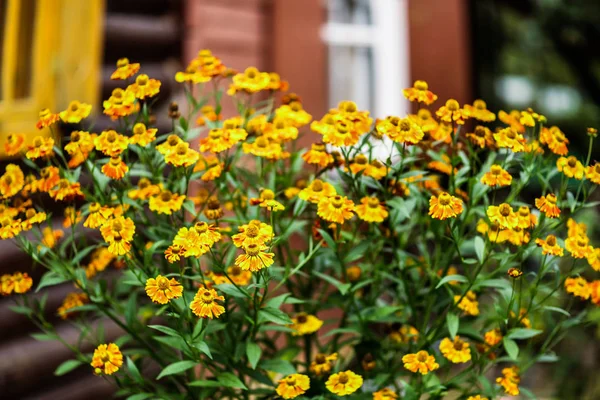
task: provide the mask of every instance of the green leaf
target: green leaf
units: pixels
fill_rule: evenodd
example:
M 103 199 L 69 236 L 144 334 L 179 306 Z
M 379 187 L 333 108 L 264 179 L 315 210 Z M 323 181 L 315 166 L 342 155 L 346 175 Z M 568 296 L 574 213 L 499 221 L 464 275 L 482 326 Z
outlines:
M 193 346 L 206 355 L 211 359 L 213 358 L 209 347 L 206 342 L 201 342 L 193 345 Z
M 538 335 L 542 333 L 544 331 L 540 330 L 524 328 L 514 328 L 509 331 L 508 332 L 507 337 L 511 339 L 527 339 Z
M 35 339 L 39 341 L 53 341 L 57 339 L 57 336 L 52 334 L 40 333 L 34 333 L 30 335 Z
M 226 372 L 217 376 L 217 379 L 223 386 L 233 388 L 237 388 L 247 390 L 247 388 L 241 380 L 236 376 L 232 373 Z
M 351 263 L 355 261 L 364 256 L 367 252 L 368 247 L 372 244 L 371 241 L 363 241 L 357 246 L 352 249 L 344 258 L 344 263 Z
M 568 317 L 572 316 L 571 315 L 569 312 L 561 308 L 552 306 L 544 306 L 543 309 L 545 310 L 557 312 L 562 314 Z
M 274 323 L 280 325 L 287 325 L 292 324 L 292 321 L 288 315 L 281 310 L 270 307 L 265 307 L 259 311 L 259 319 L 266 320 Z
M 465 276 L 459 275 L 448 275 L 444 277 L 443 277 L 437 285 L 436 284 L 436 289 L 437 289 L 445 284 L 449 282 L 455 281 L 460 282 L 467 282 L 468 280 Z
M 351 284 L 347 283 L 343 283 L 332 277 L 332 276 L 328 275 L 315 271 L 313 274 L 328 282 L 334 286 L 339 290 L 342 295 L 345 295 L 351 287 Z
M 235 285 L 227 283 L 222 284 L 216 285 L 217 289 L 222 292 L 230 296 L 240 298 L 248 298 L 249 296 L 247 290 L 241 287 L 236 287 Z
M 259 365 L 262 369 L 278 373 L 285 375 L 288 375 L 296 373 L 296 369 L 289 361 L 278 359 L 271 360 L 267 360 L 261 361 Z
M 219 387 L 223 386 L 221 383 L 215 380 L 197 380 L 190 383 L 189 382 L 189 386 L 200 387 Z
M 64 277 L 60 275 L 53 271 L 49 271 L 44 274 L 39 283 L 36 289 L 36 292 L 39 292 L 42 288 L 56 285 L 60 284 L 69 280 L 69 278 Z
M 139 393 L 134 395 L 133 395 L 126 398 L 126 400 L 144 400 L 153 398 L 157 398 L 155 397 L 156 395 L 155 394 L 145 393 Z
M 516 342 L 508 337 L 504 337 L 503 340 L 503 344 L 507 354 L 512 360 L 517 361 L 518 356 L 519 352 L 519 348 Z
M 18 306 L 12 305 L 8 307 L 12 311 L 19 314 L 25 315 L 29 315 L 33 314 L 33 310 L 31 308 L 24 306 Z
M 459 327 L 459 318 L 456 314 L 452 313 L 448 313 L 446 316 L 446 320 L 449 334 L 452 339 L 455 337 L 458 331 Z
M 322 229 L 319 229 L 318 231 L 321 235 L 329 247 L 329 248 L 334 250 L 336 249 L 336 245 L 334 240 L 333 239 L 329 234 L 329 233 Z
M 252 368 L 252 369 L 256 369 L 256 367 L 260 359 L 261 355 L 261 348 L 256 343 L 252 342 L 248 342 L 246 346 L 246 355 Z
M 77 360 L 67 360 L 59 365 L 54 372 L 55 377 L 56 376 L 60 376 L 64 375 L 78 367 L 83 364 L 81 361 Z
M 177 331 L 169 327 L 164 326 L 160 325 L 148 325 L 149 328 L 157 330 L 170 336 L 179 337 L 181 336 Z
M 485 244 L 483 240 L 480 236 L 476 236 L 474 240 L 474 247 L 475 253 L 477 258 L 480 263 L 483 263 L 484 257 L 485 248 Z
M 127 357 L 126 361 L 128 370 L 132 376 L 137 382 L 141 383 L 145 382 L 139 370 L 135 364 L 131 359 L 130 357 Z
M 180 361 L 169 365 L 163 369 L 156 379 L 158 380 L 165 376 L 167 376 L 180 373 L 192 368 L 199 364 L 195 363 L 197 362 L 187 360 L 189 361 Z

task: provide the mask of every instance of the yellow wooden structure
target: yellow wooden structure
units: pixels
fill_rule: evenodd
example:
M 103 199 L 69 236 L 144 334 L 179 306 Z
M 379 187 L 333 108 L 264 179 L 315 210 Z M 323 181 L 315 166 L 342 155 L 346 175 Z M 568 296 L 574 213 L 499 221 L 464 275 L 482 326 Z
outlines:
M 4 156 L 3 144 L 7 135 L 11 133 L 23 133 L 27 136 L 26 143 L 39 133 L 35 127 L 40 109 L 49 108 L 53 113 L 65 109 L 69 102 L 75 99 L 95 105 L 99 104 L 104 7 L 104 0 L 0 0 L 0 157 Z

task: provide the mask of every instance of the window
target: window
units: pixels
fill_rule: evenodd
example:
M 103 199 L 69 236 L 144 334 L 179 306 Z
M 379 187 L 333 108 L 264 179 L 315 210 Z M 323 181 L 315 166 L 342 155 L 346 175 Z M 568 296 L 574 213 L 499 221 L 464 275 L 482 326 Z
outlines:
M 0 0 L 0 144 L 11 133 L 24 133 L 30 138 L 37 134 L 35 127 L 39 112 L 43 108 L 49 108 L 54 111 L 64 108 L 70 100 L 75 99 L 97 104 L 102 32 L 103 0 Z M 3 149 L 0 145 L 0 157 L 3 153 Z

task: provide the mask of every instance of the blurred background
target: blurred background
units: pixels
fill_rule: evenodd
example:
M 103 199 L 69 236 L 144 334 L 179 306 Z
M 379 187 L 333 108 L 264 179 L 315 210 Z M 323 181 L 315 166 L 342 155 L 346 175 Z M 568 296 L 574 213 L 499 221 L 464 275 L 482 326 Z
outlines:
M 559 125 L 572 141 L 571 151 L 582 159 L 587 149 L 586 126 L 600 126 L 600 0 L 135 0 L 0 0 L 0 143 L 11 133 L 25 133 L 31 141 L 40 109 L 62 110 L 74 99 L 94 104 L 98 120 L 93 131 L 104 129 L 111 122 L 101 114 L 101 103 L 118 84 L 109 78 L 119 57 L 142 63 L 142 71 L 164 82 L 156 110 L 158 129 L 168 131 L 167 106 L 172 99 L 184 98 L 173 78 L 201 48 L 211 49 L 227 66 L 241 70 L 250 64 L 267 71 L 277 71 L 302 98 L 305 108 L 318 119 L 341 100 L 352 99 L 376 117 L 404 114 L 411 111 L 401 92 L 416 79 L 426 80 L 439 99 L 436 107 L 452 96 L 462 104 L 483 97 L 493 111 L 531 107 L 548 117 L 549 123 Z M 11 299 L 0 299 L 0 399 L 101 399 L 113 392 L 110 384 L 82 369 L 56 379 L 51 373 L 70 354 L 59 342 L 37 341 L 29 335 L 36 330 L 21 316 L 10 312 Z M 595 399 L 599 389 L 597 325 L 593 324 L 566 338 L 561 352 L 563 362 L 538 368 L 523 385 L 535 387 L 537 392 L 557 399 Z M 0 242 L 0 274 L 29 269 L 31 263 L 9 242 Z M 58 286 L 48 290 L 49 319 L 56 321 L 66 339 L 73 337 L 75 331 L 66 323 L 60 325 L 53 313 L 70 288 Z M 119 334 L 113 327 L 107 326 L 107 334 Z M 0 165 L 8 161 L 0 152 Z M 40 277 L 39 269 L 31 274 Z

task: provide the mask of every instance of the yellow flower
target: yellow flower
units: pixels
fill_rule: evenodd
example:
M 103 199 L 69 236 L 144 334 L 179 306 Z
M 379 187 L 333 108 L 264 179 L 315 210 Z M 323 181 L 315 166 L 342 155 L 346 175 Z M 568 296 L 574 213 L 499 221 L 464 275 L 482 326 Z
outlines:
M 484 397 L 483 397 L 480 395 L 476 395 L 474 396 L 470 396 L 466 399 L 469 400 L 489 400 L 488 398 Z
M 471 353 L 468 342 L 461 340 L 457 335 L 453 340 L 449 338 L 445 338 L 440 342 L 439 348 L 443 356 L 449 360 L 453 363 L 464 363 L 471 360 Z
M 596 271 L 600 271 L 600 248 L 593 248 L 587 255 L 587 260 L 590 267 Z
M 165 214 L 170 215 L 174 212 L 180 210 L 186 197 L 185 195 L 177 194 L 167 190 L 162 190 L 160 193 L 150 197 L 149 200 L 149 207 L 151 211 L 155 211 L 160 214 Z
M 112 156 L 106 164 L 104 164 L 101 170 L 107 176 L 113 179 L 118 180 L 122 179 L 129 170 L 129 167 L 122 161 L 121 157 L 117 156 Z
M 26 153 L 26 157 L 32 160 L 44 157 L 51 157 L 54 153 L 53 147 L 54 145 L 54 140 L 51 138 L 45 138 L 41 136 L 36 136 L 33 140 L 32 144 L 28 146 L 28 149 Z
M 5 169 L 5 173 L 0 177 L 0 196 L 5 199 L 13 196 L 20 192 L 23 187 L 25 183 L 24 179 L 24 175 L 21 169 L 18 165 L 12 164 L 8 164 Z
M 276 389 L 278 395 L 285 399 L 291 399 L 295 398 L 300 395 L 305 393 L 310 387 L 310 380 L 308 376 L 301 374 L 291 374 L 278 381 L 278 385 Z
M 39 119 L 37 123 L 36 124 L 36 128 L 40 130 L 46 127 L 50 127 L 51 126 L 60 120 L 60 118 L 59 114 L 55 114 L 51 112 L 50 111 L 49 109 L 45 108 L 46 109 L 42 109 L 39 113 Z
M 205 222 L 201 221 L 189 228 L 184 227 L 180 228 L 176 236 L 173 241 L 173 245 L 184 249 L 184 257 L 198 257 L 208 252 L 213 245 L 221 239 L 221 235 L 217 230 L 218 228 Z
M 274 236 L 272 227 L 257 220 L 251 220 L 248 224 L 240 226 L 238 229 L 239 233 L 232 236 L 232 240 L 235 246 L 242 248 L 247 245 L 254 244 L 263 245 L 271 241 Z
M 235 265 L 238 266 L 243 270 L 248 270 L 252 272 L 256 272 L 264 268 L 271 266 L 274 262 L 273 258 L 275 253 L 264 252 L 268 247 L 253 243 L 243 247 L 245 254 L 240 254 L 235 261 Z
M 436 113 L 440 120 L 445 122 L 450 123 L 454 122 L 459 125 L 464 125 L 465 120 L 469 118 L 468 114 L 465 110 L 460 108 L 460 104 L 454 99 L 450 99 L 446 101 L 444 106 L 440 107 Z
M 183 246 L 177 245 L 171 245 L 166 249 L 164 253 L 165 255 L 165 260 L 166 258 L 169 263 L 174 263 L 180 260 L 183 255 L 184 257 L 186 250 Z
M 417 342 L 419 337 L 419 331 L 411 325 L 402 325 L 399 329 L 392 331 L 389 335 L 391 339 L 398 343 L 402 344 L 406 344 L 410 342 Z
M 84 159 L 86 159 L 88 155 L 94 148 L 94 138 L 89 132 L 81 131 L 73 131 L 70 136 L 70 140 L 68 144 L 63 149 L 70 155 L 76 155 L 80 153 L 84 155 Z
M 223 65 L 220 59 L 212 55 L 211 51 L 204 49 L 205 50 L 200 50 L 197 57 L 191 61 L 184 72 L 177 72 L 174 79 L 178 82 L 188 82 L 197 83 L 208 82 L 214 77 L 220 75 L 225 75 L 227 69 L 225 65 Z
M 384 389 L 377 391 L 373 393 L 373 400 L 394 400 L 398 399 L 398 396 L 395 391 L 392 390 L 388 388 L 384 388 Z
M 272 123 L 266 123 L 263 128 L 263 135 L 270 140 L 277 143 L 288 142 L 297 139 L 298 135 L 298 128 L 294 126 L 290 120 L 281 118 L 275 118 Z
M 252 275 L 250 271 L 246 271 L 242 270 L 239 266 L 235 266 L 228 267 L 226 276 L 230 281 L 239 286 L 243 286 L 248 284 L 252 278 Z
M 115 218 L 114 218 L 107 221 L 101 226 L 100 231 L 105 241 L 109 243 L 109 250 L 112 254 L 119 255 L 123 255 L 127 253 L 131 247 L 130 243 L 133 239 L 135 231 L 135 226 L 133 220 L 120 216 Z
M 210 130 L 207 137 L 200 140 L 200 151 L 207 152 L 219 153 L 229 149 L 239 142 L 246 139 L 247 135 L 247 131 L 240 128 L 236 121 L 232 120 L 226 120 L 222 129 L 216 128 Z
M 323 137 L 323 142 L 339 147 L 344 146 L 352 146 L 358 143 L 360 138 L 360 134 L 355 127 L 353 122 L 345 119 L 340 119 L 335 122 L 333 129 L 330 129 Z
M 589 245 L 589 238 L 584 235 L 569 236 L 565 241 L 565 246 L 566 250 L 570 252 L 573 258 L 584 258 L 588 257 L 593 250 L 592 246 Z
M 479 315 L 479 310 L 477 298 L 474 292 L 469 290 L 465 296 L 457 295 L 454 296 L 454 302 L 456 303 L 462 298 L 458 304 L 458 308 L 464 311 L 467 315 L 474 316 Z
M 433 117 L 430 111 L 424 108 L 420 108 L 415 116 L 412 114 L 408 116 L 410 120 L 417 124 L 425 134 L 426 133 L 434 131 L 438 128 L 438 124 Z
M 486 213 L 492 223 L 496 223 L 503 229 L 513 229 L 517 227 L 519 221 L 517 216 L 510 205 L 506 203 L 503 203 L 498 206 L 489 206 Z
M 103 225 L 113 214 L 114 210 L 111 208 L 106 206 L 102 206 L 98 203 L 91 203 L 88 208 L 89 212 L 88 216 L 84 224 L 85 227 L 91 228 L 95 229 Z
M 597 280 L 589 283 L 589 287 L 591 292 L 591 299 L 592 303 L 596 305 L 600 305 L 600 280 Z
M 311 363 L 309 369 L 313 373 L 318 376 L 326 375 L 330 373 L 338 357 L 338 353 L 333 353 L 329 355 L 319 353 Z
M 57 309 L 57 313 L 62 319 L 66 319 L 76 314 L 77 313 L 71 309 L 82 306 L 89 302 L 88 296 L 84 293 L 75 293 L 69 293 L 63 301 L 62 305 Z
M 367 222 L 375 222 L 380 223 L 384 221 L 388 216 L 388 212 L 386 208 L 378 199 L 374 197 L 366 196 L 361 199 L 361 204 L 355 207 L 355 211 L 358 217 L 363 220 Z
M 60 179 L 55 188 L 48 192 L 51 198 L 57 201 L 71 201 L 77 198 L 83 198 L 84 195 L 80 188 L 80 183 L 78 182 L 73 183 L 68 181 L 67 179 Z
M 183 141 L 177 145 L 174 151 L 168 152 L 165 156 L 165 162 L 176 167 L 184 166 L 182 167 L 188 167 L 194 164 L 198 161 L 199 157 L 199 153 L 194 150 L 189 148 L 189 144 Z
M 258 157 L 266 158 L 268 160 L 273 161 L 281 159 L 288 158 L 290 154 L 287 152 L 283 151 L 281 144 L 270 140 L 265 136 L 259 136 L 254 142 L 250 143 L 243 143 L 242 147 L 245 154 L 252 154 Z
M 319 203 L 322 198 L 332 197 L 337 195 L 335 188 L 329 183 L 323 181 L 319 179 L 314 179 L 311 183 L 298 194 L 298 196 L 300 199 L 314 203 Z
M 535 205 L 541 212 L 545 213 L 546 217 L 551 218 L 555 218 L 559 217 L 560 213 L 560 209 L 557 205 L 557 199 L 555 195 L 551 193 L 541 197 L 535 199 Z
M 145 287 L 146 294 L 148 295 L 153 302 L 160 304 L 167 304 L 171 299 L 175 299 L 181 297 L 183 292 L 183 286 L 173 278 L 172 279 L 159 275 L 155 278 L 151 278 L 147 279 Z
M 64 211 L 64 215 L 63 226 L 64 228 L 68 228 L 79 223 L 82 219 L 81 211 L 77 210 L 73 207 L 66 207 Z
M 135 97 L 139 99 L 144 99 L 148 97 L 152 97 L 158 94 L 160 90 L 161 82 L 158 80 L 149 78 L 149 76 L 145 74 L 141 74 L 136 77 L 135 82 L 127 87 L 126 91 L 129 91 L 134 94 Z
M 158 130 L 154 128 L 148 128 L 142 123 L 136 123 L 132 129 L 133 135 L 129 139 L 130 144 L 135 144 L 144 147 L 153 142 L 156 138 L 155 136 Z
M 548 235 L 545 239 L 538 238 L 535 242 L 538 246 L 542 247 L 542 254 L 548 254 L 556 256 L 563 256 L 564 253 L 563 248 L 560 247 L 557 242 L 556 236 L 552 235 Z
M 160 154 L 165 155 L 175 150 L 177 145 L 183 141 L 183 140 L 176 135 L 173 134 L 168 136 L 167 140 L 159 145 L 156 146 L 156 149 Z
M 215 290 L 206 288 L 201 286 L 190 304 L 190 308 L 194 314 L 201 318 L 219 318 L 219 316 L 225 312 L 225 308 L 217 303 L 217 301 L 225 301 L 224 296 L 219 296 Z
M 570 178 L 574 178 L 580 180 L 583 178 L 584 173 L 584 169 L 583 165 L 577 158 L 573 156 L 567 157 L 561 157 L 556 161 L 557 169 L 561 172 L 566 176 Z
M 596 163 L 585 168 L 585 175 L 587 179 L 588 179 L 594 183 L 600 185 L 600 162 L 594 162 Z
M 540 133 L 540 143 L 547 145 L 550 150 L 554 153 L 558 155 L 564 156 L 568 154 L 568 147 L 569 141 L 561 130 L 557 126 L 553 126 L 549 128 L 543 127 Z
M 474 118 L 480 121 L 486 122 L 490 122 L 495 121 L 496 117 L 494 113 L 488 110 L 485 101 L 481 100 L 482 99 L 478 99 L 474 101 L 473 105 L 464 105 L 465 112 L 470 118 Z
M 248 67 L 243 73 L 239 73 L 232 77 L 233 82 L 228 90 L 228 94 L 232 95 L 237 91 L 244 91 L 248 93 L 255 93 L 267 89 L 271 81 L 269 74 L 265 72 L 261 72 L 255 67 Z
M 526 141 L 522 134 L 509 127 L 510 128 L 505 128 L 493 134 L 495 140 L 498 147 L 511 149 L 514 152 L 521 152 L 525 150 L 525 145 Z
M 135 112 L 139 111 L 139 103 L 136 103 L 136 99 L 134 94 L 131 91 L 120 88 L 115 88 L 108 100 L 103 101 L 104 114 L 108 115 L 113 120 L 133 114 Z
M 462 200 L 449 194 L 446 192 L 442 192 L 436 197 L 435 195 L 430 198 L 429 205 L 430 203 L 429 211 L 429 215 L 436 219 L 444 220 L 448 218 L 452 218 L 457 216 L 463 212 L 463 204 Z
M 61 120 L 66 123 L 79 123 L 83 119 L 88 117 L 91 111 L 92 106 L 90 104 L 82 103 L 75 100 L 70 103 L 67 109 L 59 113 Z
M 423 131 L 420 126 L 408 118 L 401 119 L 397 117 L 387 117 L 385 120 L 380 120 L 376 126 L 376 130 L 383 134 L 387 135 L 392 140 L 395 142 L 400 143 L 416 144 L 422 140 L 424 136 Z
M 13 156 L 22 151 L 25 146 L 24 142 L 25 142 L 25 134 L 9 134 L 6 139 L 4 143 L 4 147 L 5 153 L 9 156 Z
M 475 128 L 473 133 L 467 133 L 466 136 L 472 143 L 482 148 L 486 147 L 490 148 L 494 146 L 495 142 L 492 133 L 489 128 L 479 125 L 475 127 Z
M 344 196 L 337 195 L 332 197 L 323 197 L 319 200 L 317 212 L 318 216 L 327 221 L 342 224 L 353 217 L 353 212 L 355 207 L 353 202 Z
M 427 351 L 421 350 L 420 352 L 407 354 L 403 356 L 402 360 L 404 364 L 404 368 L 414 373 L 418 372 L 425 375 L 439 368 L 439 364 L 435 360 L 434 356 L 430 355 Z
M 512 181 L 512 177 L 507 171 L 503 169 L 500 165 L 495 164 L 490 167 L 490 171 L 485 173 L 481 179 L 481 182 L 489 186 L 509 186 Z
M 403 94 L 409 101 L 414 102 L 419 102 L 428 105 L 432 104 L 439 97 L 432 92 L 428 90 L 428 85 L 426 81 L 420 80 L 416 80 L 411 88 L 404 89 Z
M 293 126 L 298 128 L 302 126 L 307 125 L 312 120 L 312 116 L 304 110 L 302 104 L 298 101 L 294 101 L 287 104 L 281 106 L 275 110 L 276 118 L 281 118 L 285 120 L 289 120 Z
M 116 66 L 117 66 L 116 70 L 112 73 L 110 78 L 113 80 L 125 80 L 130 77 L 134 75 L 139 71 L 140 67 L 140 63 L 130 63 L 128 58 L 122 58 L 117 61 Z
M 42 231 L 42 235 L 41 245 L 42 245 L 48 248 L 54 248 L 60 239 L 64 236 L 64 232 L 61 230 L 54 230 L 50 227 L 45 227 Z M 38 250 L 42 247 L 38 246 Z
M 504 368 L 502 371 L 503 377 L 499 377 L 495 380 L 499 385 L 503 387 L 506 393 L 512 396 L 515 396 L 519 394 L 519 390 L 518 385 L 520 383 L 519 370 L 516 366 L 513 366 L 509 368 Z
M 138 183 L 137 189 L 133 189 L 128 192 L 128 197 L 134 200 L 146 200 L 150 197 L 159 194 L 161 191 L 160 186 L 152 184 L 150 180 L 146 178 L 141 178 Z
M 94 139 L 94 143 L 96 150 L 101 151 L 104 155 L 114 157 L 112 156 L 117 156 L 125 150 L 128 146 L 129 142 L 128 138 L 124 136 L 119 134 L 113 130 L 102 131 L 102 133 Z
M 110 375 L 118 371 L 123 363 L 123 356 L 117 345 L 113 343 L 102 344 L 97 347 L 94 352 L 91 364 L 95 369 L 95 374 L 103 374 Z
M 315 143 L 317 144 L 312 144 L 311 149 L 302 155 L 303 160 L 309 164 L 316 165 L 322 168 L 326 167 L 333 162 L 333 156 L 327 152 L 325 145 L 322 143 Z
M 484 336 L 484 340 L 486 344 L 493 347 L 500 343 L 502 340 L 503 336 L 500 330 L 501 329 L 496 328 L 489 331 L 485 332 Z
M 518 227 L 522 229 L 528 229 L 534 227 L 537 223 L 537 219 L 536 215 L 532 214 L 528 206 L 520 206 L 517 213 L 518 221 Z
M 330 376 L 326 382 L 326 388 L 331 392 L 339 396 L 344 396 L 355 392 L 362 386 L 363 382 L 363 378 L 359 375 L 352 371 L 348 370 L 346 371 L 337 373 Z
M 25 231 L 30 230 L 34 224 L 39 224 L 45 221 L 47 217 L 46 213 L 42 212 L 37 212 L 34 208 L 30 208 L 25 211 L 25 220 L 21 224 L 21 229 Z
M 323 324 L 323 321 L 317 318 L 316 316 L 307 314 L 302 312 L 297 314 L 292 319 L 293 323 L 289 327 L 293 330 L 292 335 L 294 336 L 298 336 L 311 334 L 319 330 Z

